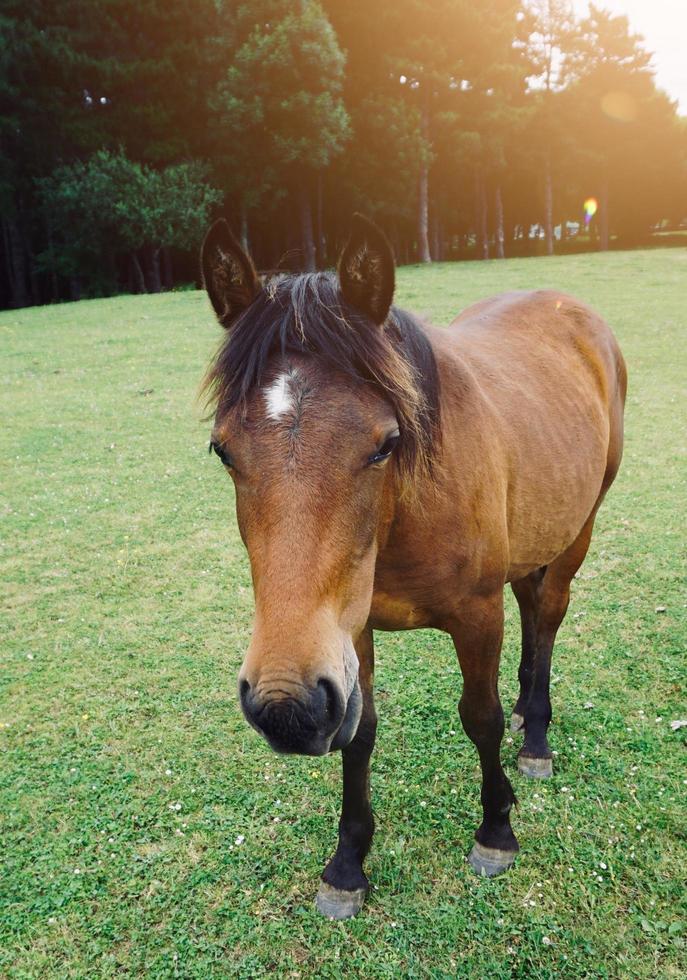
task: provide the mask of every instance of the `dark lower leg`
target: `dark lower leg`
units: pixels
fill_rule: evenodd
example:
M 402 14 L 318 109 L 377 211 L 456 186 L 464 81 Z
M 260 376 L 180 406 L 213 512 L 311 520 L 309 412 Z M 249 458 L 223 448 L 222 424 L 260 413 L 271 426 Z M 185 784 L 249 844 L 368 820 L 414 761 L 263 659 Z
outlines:
M 482 773 L 482 784 L 481 797 L 483 820 L 475 835 L 476 840 L 486 847 L 515 852 L 519 847 L 510 823 L 510 811 L 516 800 L 510 783 L 503 770 L 500 760 L 500 746 L 504 731 L 504 719 L 497 693 L 485 703 L 478 692 L 465 690 L 459 706 L 461 718 L 466 733 L 478 750 Z M 473 709 L 476 692 L 478 698 L 477 711 Z
M 551 752 L 548 744 L 547 733 L 552 714 L 549 690 L 551 657 L 551 649 L 547 651 L 539 650 L 534 678 L 529 697 L 524 709 L 524 721 L 525 737 L 519 756 L 541 759 L 551 759 Z
M 479 755 L 482 773 L 482 788 L 481 795 L 483 819 L 476 833 L 477 847 L 489 849 L 495 861 L 493 870 L 480 869 L 486 874 L 495 874 L 509 866 L 519 846 L 510 824 L 510 811 L 515 799 L 512 788 L 502 768 L 500 760 L 500 746 L 504 730 L 504 717 L 498 694 L 497 679 L 503 632 L 503 597 L 501 593 L 488 599 L 476 599 L 462 610 L 460 619 L 452 632 L 464 681 L 463 693 L 459 705 L 460 717 L 466 733 L 476 747 Z M 474 861 L 474 848 L 470 863 L 477 868 L 479 863 Z
M 550 695 L 550 676 L 552 652 L 556 634 L 567 609 L 569 598 L 569 590 L 567 586 L 560 588 L 556 582 L 545 583 L 540 603 L 538 622 L 537 647 L 533 676 L 529 696 L 524 708 L 525 738 L 518 757 L 546 760 L 550 760 L 552 756 L 547 739 L 547 733 L 552 714 Z M 542 774 L 549 774 L 550 767 L 544 767 Z
M 525 706 L 528 702 L 533 683 L 537 646 L 537 616 L 540 587 L 546 570 L 545 566 L 520 580 L 510 584 L 518 603 L 521 621 L 522 650 L 518 674 L 519 684 L 519 695 L 513 710 L 513 715 L 511 723 L 512 730 L 516 731 L 524 726 Z
M 342 750 L 343 770 L 343 798 L 337 850 L 322 875 L 323 882 L 335 889 L 349 891 L 368 888 L 368 881 L 362 866 L 370 847 L 374 830 L 374 823 L 370 800 L 369 775 L 369 760 L 374 747 L 376 728 L 376 717 L 372 688 L 372 630 L 362 636 L 356 646 L 360 664 L 359 679 L 363 695 L 363 709 L 357 732 L 350 744 Z
M 571 581 L 584 560 L 590 543 L 596 509 L 595 508 L 577 538 L 567 550 L 545 568 L 536 590 L 536 633 L 534 662 L 528 695 L 524 702 L 524 716 L 525 740 L 518 757 L 518 767 L 526 776 L 545 777 L 552 774 L 551 754 L 547 738 L 547 733 L 552 714 L 549 690 L 550 680 L 551 657 L 557 632 L 565 616 L 569 602 Z

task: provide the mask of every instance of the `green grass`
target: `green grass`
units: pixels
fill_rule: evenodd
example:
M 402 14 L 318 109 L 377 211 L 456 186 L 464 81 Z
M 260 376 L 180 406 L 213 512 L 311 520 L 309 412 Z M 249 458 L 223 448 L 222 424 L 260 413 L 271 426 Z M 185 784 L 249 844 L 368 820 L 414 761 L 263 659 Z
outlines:
M 197 384 L 219 337 L 203 293 L 95 301 L 1 314 L 2 608 L 0 975 L 10 977 L 351 977 L 683 977 L 685 972 L 686 730 L 671 731 L 670 721 L 687 717 L 684 656 L 687 625 L 685 586 L 687 250 L 669 250 L 402 269 L 398 302 L 446 323 L 465 304 L 501 289 L 554 285 L 586 298 L 608 318 L 623 346 L 630 372 L 626 457 L 602 513 L 553 657 L 555 777 L 542 785 L 516 773 L 517 740 L 504 742 L 503 757 L 521 802 L 512 820 L 523 850 L 513 870 L 495 881 L 478 880 L 464 863 L 479 817 L 478 764 L 458 718 L 459 676 L 449 637 L 431 632 L 377 635 L 380 726 L 372 780 L 378 830 L 367 866 L 374 887 L 360 917 L 338 925 L 322 920 L 312 908 L 319 875 L 335 844 L 340 785 L 340 760 L 276 757 L 240 717 L 234 683 L 250 631 L 252 602 L 248 565 L 235 527 L 231 485 L 206 449 L 209 428 L 196 402 Z M 515 697 L 519 626 L 510 595 L 501 687 L 507 711 Z

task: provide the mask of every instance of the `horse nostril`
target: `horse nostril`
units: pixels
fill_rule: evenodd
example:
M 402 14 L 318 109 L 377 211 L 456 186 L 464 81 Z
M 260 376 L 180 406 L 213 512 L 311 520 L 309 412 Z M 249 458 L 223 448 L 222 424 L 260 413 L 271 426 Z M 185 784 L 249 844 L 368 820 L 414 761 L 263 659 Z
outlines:
M 343 706 L 336 687 L 332 682 L 323 678 L 317 682 L 317 689 L 319 705 L 323 715 L 323 719 L 326 727 L 339 724 L 343 713 Z
M 247 680 L 244 679 L 240 681 L 239 688 L 239 698 L 240 702 L 245 714 L 252 715 L 251 707 L 252 708 L 251 702 L 251 686 Z

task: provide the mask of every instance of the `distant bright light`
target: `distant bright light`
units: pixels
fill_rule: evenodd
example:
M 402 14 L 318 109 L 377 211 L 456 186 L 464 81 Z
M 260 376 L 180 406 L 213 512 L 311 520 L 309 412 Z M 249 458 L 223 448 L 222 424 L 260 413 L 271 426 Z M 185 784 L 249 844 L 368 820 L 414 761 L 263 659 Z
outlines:
M 598 210 L 598 202 L 596 198 L 592 197 L 586 199 L 583 205 L 583 208 L 585 216 L 585 224 L 588 225 Z
M 401 75 L 399 79 L 401 85 L 402 83 L 402 85 L 406 84 L 407 80 L 407 76 L 403 75 Z

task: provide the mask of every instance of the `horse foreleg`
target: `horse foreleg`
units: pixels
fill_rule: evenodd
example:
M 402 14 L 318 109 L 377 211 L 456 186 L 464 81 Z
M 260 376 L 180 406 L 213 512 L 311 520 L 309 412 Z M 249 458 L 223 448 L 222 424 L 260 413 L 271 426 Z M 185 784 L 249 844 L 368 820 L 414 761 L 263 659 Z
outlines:
M 549 565 L 538 588 L 536 600 L 536 649 L 528 697 L 524 704 L 524 717 L 525 739 L 518 756 L 518 769 L 522 774 L 537 778 L 544 778 L 552 775 L 552 755 L 548 742 L 547 733 L 552 714 L 549 689 L 552 651 L 557 632 L 565 616 L 569 603 L 571 582 L 586 556 L 590 544 L 596 510 L 595 510 L 572 545 Z
M 519 846 L 510 824 L 510 810 L 516 798 L 500 763 L 500 746 L 504 731 L 504 717 L 498 693 L 497 680 L 503 633 L 503 594 L 499 593 L 489 598 L 475 598 L 462 604 L 450 631 L 455 643 L 463 679 L 463 691 L 459 704 L 460 717 L 466 733 L 477 749 L 481 763 L 483 820 L 475 835 L 475 843 L 469 857 L 470 864 L 478 874 L 493 876 L 505 871 L 513 862 Z
M 362 906 L 369 884 L 362 866 L 370 847 L 374 831 L 374 821 L 370 802 L 369 761 L 374 747 L 377 721 L 373 695 L 374 652 L 372 630 L 367 626 L 355 645 L 359 663 L 359 681 L 363 697 L 363 707 L 360 721 L 356 734 L 348 746 L 342 749 L 343 769 L 343 797 L 337 850 L 324 871 L 316 902 L 319 911 L 330 918 L 343 919 L 355 916 Z

